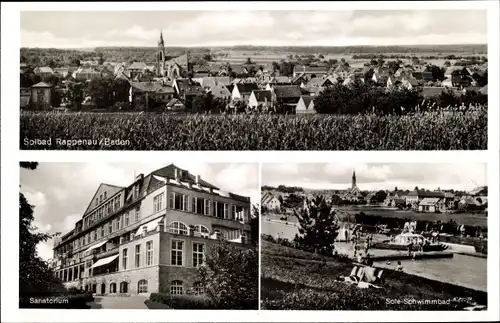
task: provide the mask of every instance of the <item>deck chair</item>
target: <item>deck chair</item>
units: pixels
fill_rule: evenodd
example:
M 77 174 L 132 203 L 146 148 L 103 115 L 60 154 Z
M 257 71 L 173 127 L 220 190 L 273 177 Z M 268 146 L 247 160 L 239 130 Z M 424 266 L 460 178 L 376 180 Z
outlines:
M 346 277 L 344 277 L 344 282 L 346 283 L 353 284 L 357 284 L 361 281 L 362 281 L 364 274 L 364 267 L 362 266 L 355 265 L 351 271 L 350 275 Z
M 372 267 L 368 267 L 368 266 L 364 268 L 364 272 L 363 279 L 358 283 L 358 287 L 361 288 L 383 288 L 380 286 L 383 282 L 383 269 Z

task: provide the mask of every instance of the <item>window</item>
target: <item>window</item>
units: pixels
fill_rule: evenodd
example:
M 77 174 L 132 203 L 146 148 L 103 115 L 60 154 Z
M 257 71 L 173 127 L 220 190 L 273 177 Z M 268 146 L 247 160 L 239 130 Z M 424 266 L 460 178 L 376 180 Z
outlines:
M 101 228 L 101 237 L 104 237 L 105 235 L 105 226 L 104 224 Z
M 138 222 L 140 219 L 140 209 L 138 206 L 135 210 L 135 222 Z
M 143 280 L 145 279 L 138 281 L 138 293 L 147 293 L 148 291 L 148 284 L 147 280 Z
M 155 213 L 158 212 L 163 209 L 163 203 L 164 193 L 161 193 L 159 194 L 153 198 L 153 210 Z
M 122 269 L 125 270 L 127 269 L 128 259 L 128 249 L 123 249 L 122 252 Z
M 179 193 L 173 192 L 170 193 L 169 203 L 169 207 L 172 209 L 184 211 L 188 211 L 188 196 Z
M 176 280 L 171 282 L 170 293 L 174 295 L 182 295 L 183 293 L 183 282 L 178 280 Z
M 233 206 L 233 219 L 237 221 L 243 221 L 243 214 L 244 210 L 243 207 L 239 206 Z
M 136 245 L 135 248 L 135 267 L 138 268 L 140 267 L 140 245 Z
M 94 236 L 94 240 L 97 240 L 97 231 L 99 230 L 94 230 L 93 232 Z
M 204 199 L 204 210 L 203 214 L 206 215 L 211 215 L 210 212 L 210 200 Z
M 193 243 L 193 267 L 198 267 L 202 265 L 204 261 L 204 245 L 199 243 Z
M 99 199 L 99 203 L 102 203 L 103 199 L 103 195 L 101 194 Z
M 118 231 L 121 227 L 121 217 L 120 215 L 117 219 L 117 229 Z
M 124 227 L 128 226 L 129 224 L 129 214 L 128 212 L 124 214 Z
M 115 198 L 115 210 L 117 210 L 121 207 L 121 203 L 120 196 L 119 196 Z
M 104 192 L 104 200 L 108 199 L 107 198 L 107 192 Z
M 189 211 L 189 196 L 187 195 L 182 195 L 182 199 L 181 210 L 185 211 Z
M 116 293 L 116 283 L 112 283 L 110 284 L 110 288 L 109 292 L 112 293 Z
M 138 198 L 139 196 L 139 187 L 137 184 L 135 187 L 135 198 Z
M 198 234 L 203 236 L 207 236 L 209 235 L 209 231 L 208 228 L 202 225 L 196 225 L 195 228 L 195 233 L 199 233 Z
M 153 263 L 153 241 L 148 241 L 146 244 L 146 265 L 152 265 Z
M 121 282 L 120 285 L 120 293 L 128 293 L 128 282 Z
M 229 217 L 228 210 L 229 212 L 228 208 L 229 208 L 228 204 L 224 203 L 223 206 L 224 204 L 223 211 L 223 217 L 224 219 L 228 219 Z
M 97 199 L 96 198 L 95 205 L 96 207 L 99 203 L 99 200 Z
M 186 235 L 188 235 L 188 230 L 187 226 L 184 223 L 176 221 L 170 224 L 170 233 Z
M 171 245 L 171 265 L 176 266 L 183 266 L 183 246 L 184 242 L 179 240 L 172 240 Z
M 214 216 L 218 217 L 219 218 L 225 218 L 227 211 L 227 204 L 218 202 L 214 202 Z

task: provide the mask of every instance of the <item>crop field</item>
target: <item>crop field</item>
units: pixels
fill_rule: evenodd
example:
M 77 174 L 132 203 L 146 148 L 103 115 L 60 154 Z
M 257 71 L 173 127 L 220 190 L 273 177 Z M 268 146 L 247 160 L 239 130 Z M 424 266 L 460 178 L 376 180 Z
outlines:
M 349 115 L 320 115 L 308 116 L 286 115 L 217 115 L 193 114 L 183 115 L 140 113 L 72 113 L 44 112 L 22 112 L 20 119 L 20 149 L 93 149 L 122 150 L 482 150 L 487 149 L 487 109 L 467 113 L 431 112 L 403 116 Z M 93 143 L 88 145 L 76 144 L 77 140 L 89 140 Z M 70 142 L 76 143 L 69 146 Z
M 261 293 L 262 309 L 273 310 L 458 310 L 468 305 L 460 302 L 451 302 L 447 304 L 429 304 L 419 303 L 418 300 L 450 300 L 458 298 L 471 298 L 481 304 L 486 304 L 487 294 L 462 287 L 439 282 L 393 270 L 384 270 L 384 283 L 382 289 L 362 289 L 336 281 L 336 277 L 349 274 L 352 268 L 353 263 L 342 261 L 325 261 L 312 254 L 266 241 L 261 239 L 262 246 L 261 265 Z M 387 302 L 388 299 L 407 299 L 412 301 L 398 304 Z

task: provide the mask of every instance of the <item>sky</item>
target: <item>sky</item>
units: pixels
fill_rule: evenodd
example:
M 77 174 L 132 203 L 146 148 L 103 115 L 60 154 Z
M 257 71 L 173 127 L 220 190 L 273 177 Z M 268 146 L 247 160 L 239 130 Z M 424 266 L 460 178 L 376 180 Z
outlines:
M 328 163 L 305 164 L 292 163 L 282 164 L 262 164 L 262 185 L 276 186 L 280 185 L 295 186 L 312 189 L 346 189 L 351 187 L 351 180 L 354 169 L 356 174 L 357 185 L 362 190 L 395 189 L 393 188 L 413 190 L 416 186 L 430 190 L 439 189 L 471 190 L 479 186 L 487 186 L 487 173 L 486 164 L 460 163 L 462 164 L 428 163 L 417 164 L 405 163 L 381 164 Z
M 21 47 L 60 48 L 91 48 L 99 46 L 141 46 L 156 47 L 161 29 L 167 46 L 232 46 L 236 45 L 291 46 L 340 46 L 363 45 L 413 45 L 454 44 L 487 44 L 487 10 L 461 10 L 384 10 L 290 11 L 256 10 L 234 11 L 164 11 L 160 12 L 140 11 L 86 11 L 27 11 L 21 12 Z
M 101 183 L 105 183 L 120 186 L 127 186 L 134 182 L 134 175 L 142 173 L 146 176 L 155 170 L 171 164 L 167 162 L 165 163 L 68 163 L 40 163 L 35 170 L 20 169 L 20 190 L 25 196 L 30 204 L 35 206 L 34 211 L 34 224 L 38 227 L 40 232 L 59 232 L 63 234 L 74 228 L 74 224 L 81 218 L 96 191 Z M 260 203 L 258 164 L 254 163 L 240 163 L 236 164 L 224 163 L 207 164 L 182 162 L 175 165 L 192 173 L 213 184 L 222 190 L 250 197 L 253 203 Z M 40 256 L 44 259 L 52 258 L 53 240 L 39 244 L 37 249 Z

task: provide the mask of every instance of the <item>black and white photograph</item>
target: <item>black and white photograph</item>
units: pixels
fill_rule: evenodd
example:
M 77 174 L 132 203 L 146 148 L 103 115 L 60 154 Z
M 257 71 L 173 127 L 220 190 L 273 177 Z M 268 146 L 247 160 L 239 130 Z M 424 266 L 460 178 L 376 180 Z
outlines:
M 20 162 L 20 219 L 19 308 L 74 309 L 231 309 L 258 310 L 258 271 L 259 209 L 258 164 L 149 163 L 92 163 Z
M 351 163 L 288 163 L 263 163 L 262 168 L 261 221 L 261 308 L 267 310 L 463 310 L 476 311 L 487 310 L 488 189 L 486 164 L 476 163 L 453 164 L 427 163 L 377 163 L 373 164 Z
M 488 139 L 488 64 L 487 9 L 337 10 L 282 10 L 251 9 L 229 10 L 207 10 L 204 4 L 198 10 L 144 11 L 22 11 L 20 19 L 20 150 L 236 150 L 240 151 L 297 150 L 486 150 Z

